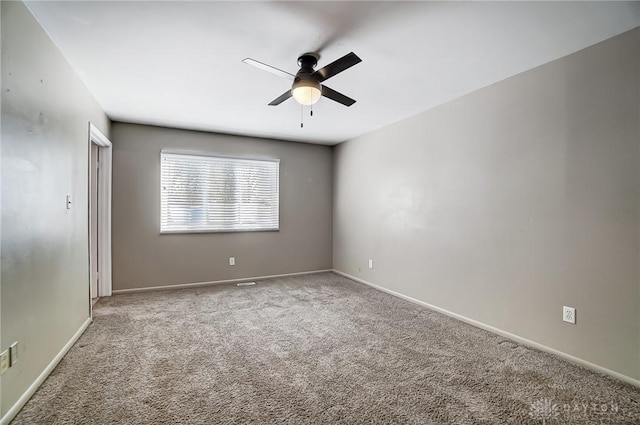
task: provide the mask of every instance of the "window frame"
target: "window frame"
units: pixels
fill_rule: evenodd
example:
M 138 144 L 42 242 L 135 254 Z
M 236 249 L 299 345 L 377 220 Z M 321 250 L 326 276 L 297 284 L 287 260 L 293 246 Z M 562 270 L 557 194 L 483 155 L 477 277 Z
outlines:
M 161 149 L 160 152 L 159 182 L 158 186 L 159 192 L 159 235 L 180 234 L 196 234 L 219 233 L 234 233 L 257 232 L 280 232 L 280 159 L 273 157 L 253 155 L 232 154 L 213 152 L 175 149 Z M 162 230 L 163 223 L 162 220 L 162 193 L 163 189 L 162 180 L 162 163 L 164 154 L 210 157 L 226 159 L 232 159 L 256 161 L 272 162 L 277 164 L 277 196 L 278 200 L 277 223 L 277 227 L 264 229 L 192 229 L 170 230 Z

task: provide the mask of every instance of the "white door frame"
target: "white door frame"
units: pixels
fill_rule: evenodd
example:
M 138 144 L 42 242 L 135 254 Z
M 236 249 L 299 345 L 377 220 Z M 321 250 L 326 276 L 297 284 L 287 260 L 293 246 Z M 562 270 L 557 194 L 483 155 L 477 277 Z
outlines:
M 112 143 L 93 123 L 89 122 L 89 162 L 91 159 L 91 144 L 94 143 L 99 147 L 99 154 L 100 162 L 98 170 L 98 256 L 98 270 L 100 270 L 100 277 L 98 283 L 98 297 L 112 296 L 112 275 L 111 246 L 111 208 L 112 186 Z M 89 196 L 88 200 L 89 234 L 88 254 L 89 258 L 89 273 L 91 273 L 91 197 L 91 186 L 89 181 Z M 89 164 L 89 174 L 91 171 L 91 164 Z M 90 276 L 89 283 L 91 285 L 91 276 Z

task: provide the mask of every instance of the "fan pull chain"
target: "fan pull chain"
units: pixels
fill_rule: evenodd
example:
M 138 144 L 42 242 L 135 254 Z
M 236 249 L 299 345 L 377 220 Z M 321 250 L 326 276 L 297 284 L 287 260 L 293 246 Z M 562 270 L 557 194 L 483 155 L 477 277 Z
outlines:
M 303 115 L 304 117 L 303 110 L 304 108 L 302 104 L 301 107 L 301 120 L 300 127 L 302 128 L 304 127 L 303 122 Z
M 310 107 L 310 115 L 312 118 L 313 114 L 313 103 Z

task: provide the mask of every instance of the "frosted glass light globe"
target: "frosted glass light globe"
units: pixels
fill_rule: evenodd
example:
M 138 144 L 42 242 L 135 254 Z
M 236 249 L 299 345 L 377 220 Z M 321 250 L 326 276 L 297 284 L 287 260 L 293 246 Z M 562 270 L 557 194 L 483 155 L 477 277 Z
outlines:
M 294 83 L 292 89 L 292 95 L 297 102 L 302 105 L 312 105 L 316 103 L 321 97 L 321 93 L 320 84 L 314 81 L 306 80 L 300 80 L 295 82 Z

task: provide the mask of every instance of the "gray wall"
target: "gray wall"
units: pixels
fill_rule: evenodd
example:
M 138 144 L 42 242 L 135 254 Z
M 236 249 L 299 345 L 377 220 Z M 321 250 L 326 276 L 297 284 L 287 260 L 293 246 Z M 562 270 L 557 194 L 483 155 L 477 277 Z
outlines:
M 113 134 L 113 286 L 114 290 L 222 280 L 328 269 L 332 268 L 332 151 L 330 147 L 313 145 L 121 123 L 113 123 Z M 181 149 L 228 154 L 247 154 L 280 158 L 280 232 L 213 233 L 205 234 L 159 234 L 160 200 L 160 151 L 164 148 Z M 228 266 L 228 258 L 235 255 L 236 266 Z
M 338 146 L 334 164 L 334 268 L 367 281 L 606 367 L 632 378 L 640 379 L 640 291 L 639 268 L 640 201 L 639 126 L 640 30 L 635 30 Z M 562 305 L 577 307 L 578 325 L 562 323 Z M 367 269 L 367 259 L 374 259 L 374 269 Z
M 2 130 L 1 179 L 2 183 L 1 300 L 1 347 L 5 350 L 12 341 L 19 341 L 19 362 L 2 376 L 1 413 L 5 414 L 89 317 L 88 248 L 88 121 L 108 134 L 110 122 L 87 89 L 45 33 L 22 3 L 2 1 L 1 6 L 1 31 L 2 53 L 1 76 Z M 70 211 L 66 209 L 66 194 L 72 194 L 75 205 Z

